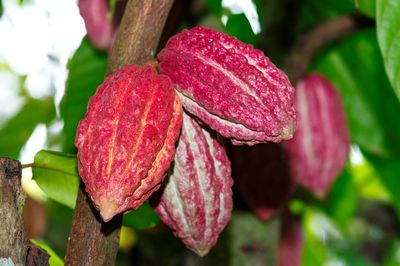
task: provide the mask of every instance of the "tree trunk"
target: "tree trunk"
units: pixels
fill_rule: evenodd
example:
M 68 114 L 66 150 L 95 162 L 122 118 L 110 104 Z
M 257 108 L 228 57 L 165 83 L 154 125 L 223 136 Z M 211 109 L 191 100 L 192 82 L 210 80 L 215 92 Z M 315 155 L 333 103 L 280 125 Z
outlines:
M 23 224 L 22 212 L 25 199 L 25 195 L 21 187 L 21 164 L 17 161 L 7 158 L 0 157 L 0 215 L 1 219 L 0 228 L 0 265 L 14 265 L 18 266 L 27 265 L 48 265 L 48 261 L 49 257 L 47 253 L 29 242 Z

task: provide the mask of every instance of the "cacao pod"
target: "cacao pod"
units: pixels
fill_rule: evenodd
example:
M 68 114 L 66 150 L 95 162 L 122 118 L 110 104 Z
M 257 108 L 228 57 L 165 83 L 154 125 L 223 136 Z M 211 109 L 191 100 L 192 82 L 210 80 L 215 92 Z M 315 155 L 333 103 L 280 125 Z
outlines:
M 109 18 L 109 13 L 110 9 L 109 7 L 108 0 L 78 0 L 78 5 L 80 13 L 84 21 L 88 37 L 96 48 L 102 50 L 108 50 L 111 46 L 114 40 L 117 28 L 120 22 L 127 0 L 120 0 L 115 3 L 114 13 L 112 18 Z
M 244 201 L 249 207 L 261 220 L 266 221 L 286 204 L 294 187 L 294 183 L 289 173 L 286 154 L 282 147 L 278 144 L 274 143 L 269 143 L 252 146 L 235 146 L 230 149 L 230 156 L 232 164 L 232 175 L 235 182 L 235 186 Z
M 294 138 L 284 143 L 290 159 L 290 170 L 297 183 L 308 189 L 321 198 L 325 197 L 331 185 L 344 166 L 347 159 L 349 148 L 349 136 L 344 111 L 341 103 L 340 96 L 332 84 L 318 73 L 313 73 L 301 80 L 296 85 L 296 92 L 297 128 Z
M 174 145 L 180 130 L 182 118 L 182 109 L 178 98 L 168 77 L 162 75 L 158 75 L 154 69 L 148 66 L 143 67 L 134 65 L 130 65 L 122 68 L 107 78 L 90 100 L 85 118 L 79 122 L 75 144 L 78 149 L 78 166 L 80 175 L 85 184 L 86 190 L 99 210 L 104 221 L 109 221 L 115 214 L 124 213 L 141 205 L 153 192 L 159 188 L 164 176 L 174 156 Z
M 278 142 L 292 137 L 295 125 L 294 90 L 285 74 L 274 65 L 261 51 L 241 42 L 234 38 L 220 32 L 202 27 L 196 27 L 190 30 L 185 30 L 171 38 L 164 49 L 158 54 L 160 72 L 169 76 L 175 85 L 179 96 L 185 109 L 200 119 L 223 136 L 231 139 L 233 144 L 253 144 L 270 141 Z
M 229 220 L 233 203 L 231 187 L 233 183 L 230 174 L 230 164 L 223 146 L 206 131 L 199 126 L 195 120 L 184 114 L 182 130 L 175 156 L 172 172 L 162 193 L 158 199 L 154 198 L 152 203 L 163 222 L 171 228 L 176 236 L 180 238 L 185 245 L 199 255 L 204 256 L 217 241 L 219 235 Z

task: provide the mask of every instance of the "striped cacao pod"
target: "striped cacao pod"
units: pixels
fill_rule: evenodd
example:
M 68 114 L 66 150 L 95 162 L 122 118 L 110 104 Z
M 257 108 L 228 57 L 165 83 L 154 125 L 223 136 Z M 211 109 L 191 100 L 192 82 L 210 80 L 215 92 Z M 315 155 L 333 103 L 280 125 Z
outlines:
M 169 76 L 175 85 L 179 96 L 185 109 L 200 119 L 223 136 L 231 139 L 233 144 L 253 144 L 270 141 L 278 142 L 292 137 L 295 125 L 294 90 L 285 74 L 274 65 L 262 52 L 227 35 L 213 30 L 201 27 L 196 27 L 190 30 L 185 30 L 171 38 L 164 49 L 158 55 L 160 72 Z
M 176 236 L 180 238 L 185 245 L 201 256 L 205 256 L 216 242 L 219 235 L 229 220 L 233 203 L 231 187 L 233 183 L 230 174 L 230 164 L 227 156 L 224 147 L 205 130 L 199 126 L 195 120 L 184 114 L 182 130 L 175 156 L 174 165 L 166 185 L 159 198 L 151 202 L 163 222 L 171 228 Z
M 284 143 L 289 156 L 291 174 L 295 178 L 297 183 L 308 189 L 321 198 L 325 197 L 329 190 L 331 185 L 344 166 L 347 159 L 350 144 L 348 130 L 346 123 L 345 114 L 341 103 L 340 96 L 332 84 L 318 73 L 313 73 L 301 80 L 296 85 L 296 92 L 297 128 L 294 138 Z
M 174 156 L 174 145 L 180 131 L 182 116 L 182 109 L 178 98 L 168 77 L 157 74 L 153 68 L 132 65 L 124 67 L 106 79 L 89 102 L 85 118 L 79 122 L 75 144 L 78 149 L 78 166 L 80 175 L 85 184 L 86 190 L 99 210 L 104 221 L 109 221 L 115 214 L 124 213 L 141 205 L 153 192 L 159 188 L 164 176 Z

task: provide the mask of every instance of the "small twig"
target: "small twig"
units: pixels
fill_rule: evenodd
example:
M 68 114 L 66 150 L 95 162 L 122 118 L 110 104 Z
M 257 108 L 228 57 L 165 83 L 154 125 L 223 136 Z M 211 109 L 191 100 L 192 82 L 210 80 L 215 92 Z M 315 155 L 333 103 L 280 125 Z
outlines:
M 313 58 L 322 47 L 326 45 L 342 38 L 362 28 L 373 26 L 374 22 L 369 18 L 361 16 L 350 15 L 346 15 L 323 22 L 315 27 L 299 38 L 297 42 L 294 45 L 286 63 L 286 72 L 293 84 L 305 74 L 310 63 Z
M 35 163 L 30 163 L 26 164 L 23 164 L 21 165 L 22 169 L 27 168 L 32 168 L 36 167 Z

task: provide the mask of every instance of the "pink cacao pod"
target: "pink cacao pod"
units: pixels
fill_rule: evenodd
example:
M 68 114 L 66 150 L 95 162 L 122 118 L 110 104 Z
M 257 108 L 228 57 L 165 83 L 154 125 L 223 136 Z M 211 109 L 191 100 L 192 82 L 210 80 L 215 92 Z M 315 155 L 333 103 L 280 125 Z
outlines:
M 284 151 L 280 145 L 275 143 L 269 143 L 252 146 L 233 146 L 230 151 L 232 166 L 232 176 L 235 182 L 235 186 L 240 194 L 242 199 L 249 207 L 261 220 L 266 221 L 286 204 L 294 188 L 294 183 L 288 171 L 287 157 Z
M 304 239 L 302 226 L 301 222 L 300 217 L 292 215 L 289 210 L 285 210 L 282 215 L 281 220 L 280 237 L 278 247 L 278 266 L 297 266 L 301 265 L 301 259 L 304 246 Z
M 113 18 L 109 18 L 109 14 L 110 9 L 109 7 L 108 0 L 79 0 L 78 3 L 80 13 L 84 21 L 88 36 L 94 46 L 100 50 L 106 50 L 110 49 L 115 37 L 116 31 L 122 17 L 123 10 L 126 4 L 126 0 L 120 0 L 116 2 L 114 11 Z
M 313 73 L 297 83 L 296 90 L 297 129 L 293 138 L 285 143 L 290 160 L 290 170 L 297 183 L 308 189 L 321 198 L 325 197 L 336 177 L 342 169 L 347 159 L 349 148 L 349 136 L 344 111 L 341 103 L 340 96 L 331 83 L 318 73 Z
M 233 183 L 230 173 L 230 164 L 223 146 L 206 131 L 199 126 L 195 120 L 184 114 L 182 132 L 179 140 L 171 175 L 159 199 L 155 199 L 152 203 L 163 222 L 171 228 L 176 236 L 180 238 L 185 245 L 201 256 L 205 256 L 216 242 L 219 235 L 229 220 L 233 203 L 231 187 Z
M 262 52 L 227 35 L 213 30 L 201 27 L 196 27 L 190 30 L 185 30 L 171 38 L 164 49 L 158 55 L 160 72 L 169 76 L 175 85 L 183 105 L 187 111 L 195 115 L 223 136 L 232 139 L 233 144 L 253 144 L 270 141 L 278 142 L 292 137 L 295 125 L 294 90 L 285 74 L 274 65 Z
M 124 213 L 141 205 L 153 192 L 159 188 L 164 176 L 174 156 L 174 144 L 179 134 L 182 120 L 182 109 L 178 98 L 168 77 L 162 75 L 158 75 L 154 69 L 148 66 L 129 65 L 124 67 L 106 79 L 89 102 L 85 118 L 79 122 L 75 144 L 78 149 L 78 168 L 87 191 L 100 213 L 104 221 L 109 221 L 115 214 Z

